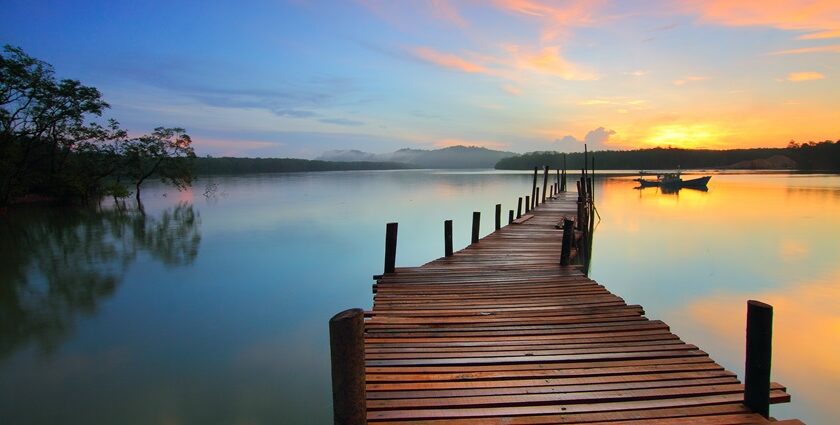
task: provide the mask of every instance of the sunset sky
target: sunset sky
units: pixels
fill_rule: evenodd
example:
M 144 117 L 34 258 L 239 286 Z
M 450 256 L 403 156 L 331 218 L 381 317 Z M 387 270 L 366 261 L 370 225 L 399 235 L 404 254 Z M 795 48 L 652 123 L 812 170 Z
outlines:
M 135 134 L 146 132 L 159 125 L 186 127 L 200 155 L 314 157 L 328 149 L 358 149 L 379 153 L 406 147 L 427 148 L 464 144 L 521 152 L 537 150 L 580 150 L 585 139 L 593 149 L 621 149 L 659 146 L 725 148 L 787 145 L 788 140 L 840 140 L 840 3 L 836 0 L 804 1 L 693 1 L 401 0 L 220 2 L 5 0 L 0 21 L 0 43 L 19 46 L 32 55 L 54 65 L 59 77 L 79 79 L 100 89 L 112 108 L 108 113 Z

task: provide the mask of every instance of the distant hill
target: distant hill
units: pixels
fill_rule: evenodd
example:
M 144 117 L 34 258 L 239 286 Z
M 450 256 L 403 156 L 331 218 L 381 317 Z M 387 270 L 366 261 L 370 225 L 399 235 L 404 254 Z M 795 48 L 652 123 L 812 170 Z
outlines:
M 479 147 L 454 146 L 435 150 L 411 149 L 407 148 L 398 150 L 392 153 L 376 154 L 355 150 L 335 150 L 325 152 L 315 159 L 326 161 L 370 161 L 403 163 L 415 168 L 432 168 L 439 169 L 450 168 L 461 169 L 492 168 L 502 159 L 518 155 L 511 152 L 500 151 Z

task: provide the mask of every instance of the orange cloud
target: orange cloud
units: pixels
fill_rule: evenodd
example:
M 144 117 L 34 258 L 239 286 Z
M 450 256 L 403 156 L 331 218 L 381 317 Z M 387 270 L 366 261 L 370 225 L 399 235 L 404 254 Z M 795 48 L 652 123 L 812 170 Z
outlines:
M 698 76 L 689 76 L 682 79 L 675 80 L 673 83 L 675 85 L 680 86 L 684 85 L 689 82 L 694 82 L 706 80 L 708 79 L 708 77 Z
M 840 30 L 829 30 L 827 31 L 822 31 L 814 33 L 804 34 L 797 37 L 797 39 L 802 40 L 814 40 L 823 39 L 840 38 Z
M 824 75 L 818 72 L 795 72 L 788 74 L 787 79 L 788 81 L 795 82 L 809 81 L 825 79 Z
M 569 28 L 576 27 L 592 26 L 599 21 L 603 21 L 604 17 L 595 17 L 597 10 L 606 2 L 599 0 L 583 0 L 567 1 L 559 5 L 555 2 L 532 0 L 495 0 L 496 6 L 505 11 L 524 15 L 541 20 L 545 23 L 542 29 L 541 41 L 545 42 L 554 40 L 561 36 L 569 33 Z
M 562 57 L 559 46 L 546 47 L 536 52 L 528 51 L 514 45 L 509 45 L 507 48 L 508 52 L 512 54 L 517 65 L 521 69 L 525 69 L 560 77 L 566 80 L 598 80 L 598 75 L 584 70 Z
M 699 14 L 701 20 L 731 26 L 768 26 L 788 30 L 837 30 L 840 22 L 840 3 L 835 0 L 798 0 L 778 1 L 756 0 L 694 0 L 687 2 L 686 7 L 690 10 Z
M 492 149 L 500 149 L 507 148 L 509 144 L 497 141 L 475 140 L 470 140 L 455 138 L 445 138 L 447 139 L 442 139 L 435 142 L 434 146 L 439 148 L 459 146 L 482 147 Z
M 487 68 L 479 64 L 467 60 L 452 54 L 443 53 L 427 47 L 417 47 L 411 50 L 414 56 L 425 61 L 444 68 L 457 70 L 469 73 L 490 73 Z
M 773 56 L 778 55 L 803 54 L 810 53 L 821 53 L 825 52 L 834 53 L 840 53 L 840 45 L 828 45 L 824 46 L 812 47 L 785 50 L 768 53 L 767 55 Z

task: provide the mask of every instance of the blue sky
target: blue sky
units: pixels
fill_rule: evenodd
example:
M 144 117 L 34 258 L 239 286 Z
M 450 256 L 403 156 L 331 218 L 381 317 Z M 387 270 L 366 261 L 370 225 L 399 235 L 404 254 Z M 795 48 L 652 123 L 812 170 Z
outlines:
M 359 149 L 376 152 L 466 144 L 516 151 L 580 149 L 585 139 L 596 149 L 662 146 L 713 147 L 783 146 L 790 140 L 840 139 L 840 5 L 830 1 L 759 2 L 755 1 L 606 1 L 470 0 L 206 2 L 62 2 L 6 0 L 0 23 L 0 42 L 20 46 L 30 54 L 54 65 L 58 75 L 98 87 L 112 107 L 108 113 L 133 133 L 145 133 L 157 126 L 185 126 L 201 155 L 314 157 L 327 149 Z

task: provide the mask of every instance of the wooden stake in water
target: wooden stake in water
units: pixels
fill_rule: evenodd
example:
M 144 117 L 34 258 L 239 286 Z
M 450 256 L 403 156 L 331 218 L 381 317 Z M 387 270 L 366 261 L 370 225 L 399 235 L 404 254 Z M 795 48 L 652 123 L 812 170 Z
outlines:
M 472 233 L 471 242 L 476 244 L 479 240 L 480 213 L 481 212 L 473 212 L 472 225 Z
M 445 220 L 444 225 L 444 232 L 445 252 L 445 256 L 449 257 L 453 255 L 452 229 L 452 220 Z
M 747 318 L 746 342 L 745 377 L 744 404 L 753 411 L 765 417 L 769 417 L 772 340 L 772 329 L 773 309 L 770 305 L 751 299 L 748 303 Z
M 388 223 L 386 226 L 385 253 L 384 273 L 393 273 L 395 270 L 395 261 L 397 242 L 398 223 Z
M 329 324 L 334 419 L 334 424 L 362 425 L 366 424 L 366 389 L 364 335 L 364 311 L 358 308 L 343 311 L 330 319 Z

